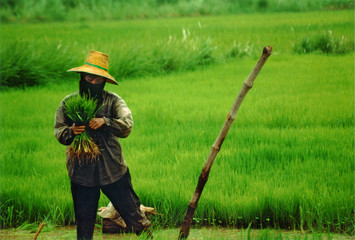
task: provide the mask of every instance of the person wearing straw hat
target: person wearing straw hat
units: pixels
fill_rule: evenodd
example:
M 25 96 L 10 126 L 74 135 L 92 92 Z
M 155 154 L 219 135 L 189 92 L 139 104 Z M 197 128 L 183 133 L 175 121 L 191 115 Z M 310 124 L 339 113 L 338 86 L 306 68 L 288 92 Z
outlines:
M 124 138 L 128 136 L 132 130 L 133 122 L 132 115 L 124 100 L 116 94 L 105 90 L 104 89 L 106 82 L 117 85 L 117 81 L 108 73 L 108 55 L 97 51 L 90 51 L 84 65 L 68 70 L 68 72 L 73 72 L 80 73 L 79 91 L 68 96 L 61 102 L 56 112 L 55 119 L 54 134 L 58 141 L 63 144 L 68 146 L 72 143 L 75 136 L 82 133 L 87 130 L 101 150 L 98 161 L 93 161 L 82 165 L 69 159 L 67 154 L 67 169 L 69 177 L 71 181 L 71 191 L 74 204 L 75 218 L 77 226 L 77 239 L 92 239 L 93 235 L 99 199 L 101 190 L 108 198 L 129 227 L 138 235 L 144 231 L 151 235 L 149 230 L 150 222 L 145 215 L 140 209 L 140 201 L 133 189 L 131 182 L 131 177 L 119 143 L 118 138 Z M 103 107 L 88 126 L 77 126 L 65 115 L 65 105 L 64 101 L 71 96 L 79 94 L 88 94 L 97 100 L 99 106 Z

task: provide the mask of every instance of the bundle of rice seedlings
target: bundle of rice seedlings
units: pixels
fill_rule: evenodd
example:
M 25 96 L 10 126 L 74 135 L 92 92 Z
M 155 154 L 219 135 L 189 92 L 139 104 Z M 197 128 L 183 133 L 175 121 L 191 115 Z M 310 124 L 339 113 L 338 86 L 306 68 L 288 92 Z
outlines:
M 65 111 L 67 116 L 74 122 L 76 126 L 88 126 L 89 123 L 102 108 L 102 106 L 97 109 L 97 100 L 86 95 L 82 96 L 79 94 L 69 98 L 65 102 Z M 69 161 L 78 161 L 79 165 L 86 164 L 97 160 L 100 154 L 100 150 L 97 145 L 89 135 L 86 129 L 82 134 L 76 135 L 71 145 L 67 149 L 66 153 L 68 157 Z

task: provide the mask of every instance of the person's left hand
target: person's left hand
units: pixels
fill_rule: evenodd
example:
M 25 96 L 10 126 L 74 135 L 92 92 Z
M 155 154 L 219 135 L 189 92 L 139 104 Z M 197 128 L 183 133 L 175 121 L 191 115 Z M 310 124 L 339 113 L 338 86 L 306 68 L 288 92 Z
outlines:
M 89 127 L 95 130 L 99 129 L 100 128 L 106 123 L 104 119 L 105 118 L 96 118 L 92 119 L 89 123 Z

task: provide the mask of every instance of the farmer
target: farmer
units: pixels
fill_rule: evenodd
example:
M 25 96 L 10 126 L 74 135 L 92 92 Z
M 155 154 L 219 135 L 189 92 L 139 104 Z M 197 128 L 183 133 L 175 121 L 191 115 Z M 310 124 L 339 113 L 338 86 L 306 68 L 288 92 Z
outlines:
M 75 216 L 77 227 L 77 239 L 92 239 L 100 194 L 100 190 L 108 197 L 129 228 L 133 230 L 137 235 L 145 231 L 150 235 L 149 229 L 150 223 L 144 213 L 140 209 L 140 201 L 132 187 L 130 174 L 125 160 L 124 159 L 118 137 L 125 138 L 130 134 L 133 124 L 131 112 L 122 98 L 114 93 L 103 90 L 106 82 L 117 85 L 116 81 L 108 72 L 108 55 L 97 51 L 91 51 L 88 56 L 83 66 L 67 70 L 70 72 L 75 72 L 80 73 L 79 91 L 68 96 L 61 102 L 56 112 L 55 119 L 54 134 L 56 138 L 61 144 L 70 145 L 76 135 L 81 134 L 86 130 L 98 146 L 101 151 L 98 160 L 86 162 L 85 164 L 79 164 L 78 161 L 72 161 L 67 153 L 67 169 L 69 177 L 71 181 L 71 189 L 74 206 Z M 95 98 L 102 108 L 91 122 L 86 126 L 76 126 L 65 113 L 65 105 L 64 101 L 70 97 L 79 94 L 83 95 L 90 93 L 91 97 Z

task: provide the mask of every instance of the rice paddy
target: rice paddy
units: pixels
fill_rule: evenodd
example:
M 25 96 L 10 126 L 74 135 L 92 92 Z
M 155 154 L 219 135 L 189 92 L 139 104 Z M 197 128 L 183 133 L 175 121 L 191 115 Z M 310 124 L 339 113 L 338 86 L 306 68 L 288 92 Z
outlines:
M 124 98 L 133 114 L 134 126 L 130 137 L 120 140 L 131 173 L 134 187 L 144 205 L 155 207 L 160 214 L 151 219 L 155 228 L 179 227 L 182 221 L 204 162 L 216 137 L 243 82 L 255 64 L 263 46 L 272 45 L 274 51 L 245 100 L 213 166 L 193 221 L 194 226 L 224 226 L 236 228 L 263 228 L 354 234 L 354 44 L 353 10 L 315 12 L 247 14 L 190 18 L 137 20 L 74 23 L 6 24 L 0 28 L 2 39 L 1 55 L 2 65 L 15 64 L 13 72 L 1 72 L 11 80 L 21 73 L 21 81 L 26 81 L 26 76 L 40 76 L 39 82 L 22 88 L 3 87 L 0 96 L 1 176 L 1 228 L 15 227 L 42 221 L 61 226 L 74 224 L 74 217 L 69 182 L 65 166 L 65 147 L 60 145 L 53 136 L 54 112 L 63 98 L 78 89 L 78 76 L 65 70 L 82 64 L 89 50 L 96 49 L 110 54 L 112 75 L 119 76 L 120 86 L 106 85 L 106 89 L 115 92 Z M 351 43 L 344 48 L 345 52 L 296 51 L 294 46 L 300 46 L 305 37 L 320 36 L 330 29 L 333 39 Z M 10 56 L 11 42 L 20 48 L 14 52 L 20 55 L 22 48 L 29 52 L 19 65 Z M 192 68 L 182 67 L 202 56 L 198 50 L 205 50 L 207 40 L 209 63 L 198 61 Z M 176 59 L 173 70 L 166 71 L 165 65 L 153 59 Z M 187 48 L 180 47 L 184 37 L 191 39 Z M 102 195 L 99 206 L 106 206 L 109 200 Z M 154 55 L 161 43 L 166 47 Z M 170 38 L 177 42 L 167 45 Z M 146 69 L 136 74 L 136 69 Z

